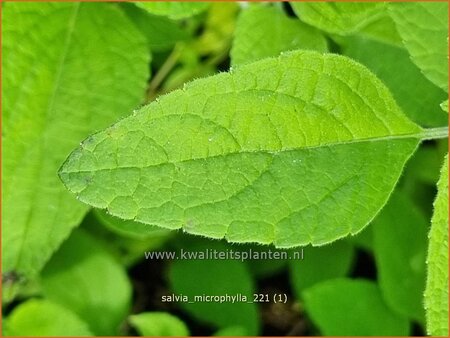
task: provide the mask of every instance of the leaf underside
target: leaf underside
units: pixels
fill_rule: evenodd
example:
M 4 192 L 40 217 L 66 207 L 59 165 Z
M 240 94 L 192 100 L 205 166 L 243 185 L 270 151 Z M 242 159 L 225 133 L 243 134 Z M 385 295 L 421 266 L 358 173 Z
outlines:
M 236 242 L 274 243 L 277 247 L 290 247 L 309 244 L 320 245 L 361 230 L 376 214 L 385 203 L 397 180 L 406 161 L 418 145 L 417 135 L 422 130 L 405 117 L 384 85 L 367 69 L 345 57 L 308 51 L 299 51 L 239 67 L 234 71 L 195 81 L 144 107 L 134 115 L 87 139 L 69 157 L 60 170 L 60 177 L 67 187 L 82 201 L 95 207 L 106 208 L 114 216 L 173 229 L 183 228 L 186 232 Z

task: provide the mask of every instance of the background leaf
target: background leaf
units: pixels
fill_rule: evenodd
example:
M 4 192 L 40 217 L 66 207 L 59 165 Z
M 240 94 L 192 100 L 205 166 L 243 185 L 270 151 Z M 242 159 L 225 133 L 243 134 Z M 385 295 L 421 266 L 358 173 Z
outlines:
M 139 332 L 141 336 L 189 336 L 189 332 L 187 327 L 181 320 L 174 316 L 168 313 L 158 312 L 147 312 L 130 316 L 129 319 L 130 324 Z
M 448 330 L 448 252 L 448 161 L 448 154 L 445 158 L 441 173 L 441 177 L 438 183 L 438 193 L 434 205 L 434 211 L 431 229 L 429 235 L 429 243 L 427 263 L 428 267 L 428 271 L 425 294 L 425 305 L 427 325 L 427 330 L 430 335 L 439 336 L 448 336 Z
M 385 304 L 382 299 L 380 291 L 375 283 L 364 280 L 336 279 L 332 279 L 316 285 L 308 289 L 303 292 L 304 305 L 308 314 L 314 323 L 319 327 L 320 331 L 323 335 L 336 336 L 374 336 L 378 335 L 387 336 L 400 336 L 408 335 L 409 329 L 409 325 L 407 320 L 391 311 Z
M 378 20 L 385 15 L 386 3 L 380 2 L 349 2 L 345 3 L 337 2 L 290 2 L 291 5 L 296 15 L 303 21 L 326 32 L 343 35 L 351 34 L 360 31 L 368 25 Z
M 220 264 L 215 260 L 207 260 L 192 259 L 188 260 L 174 260 L 170 269 L 169 277 L 172 289 L 175 293 L 189 296 L 191 301 L 194 300 L 194 296 L 211 295 L 222 296 L 227 295 L 234 296 L 238 294 L 246 296 L 249 301 L 253 300 L 254 287 L 253 282 L 245 264 L 238 260 L 220 260 Z M 215 325 L 219 328 L 225 328 L 231 326 L 240 326 L 246 329 L 248 335 L 257 335 L 259 331 L 259 320 L 255 303 L 238 302 L 234 303 L 228 302 L 221 303 L 217 302 L 199 302 L 189 303 L 183 302 L 179 305 L 199 320 Z M 188 246 L 184 245 L 183 250 L 190 251 L 204 252 L 211 250 L 224 252 L 229 248 L 220 242 L 198 241 Z
M 387 205 L 380 213 L 374 221 L 372 226 L 373 234 L 374 251 L 377 267 L 379 286 L 386 304 L 403 316 L 410 318 L 422 323 L 424 322 L 423 293 L 425 286 L 425 266 L 426 246 L 427 222 L 425 217 L 406 195 L 396 191 L 391 197 Z
M 7 336 L 93 336 L 89 330 L 87 325 L 76 315 L 64 307 L 45 300 L 31 299 L 21 304 L 7 317 L 5 325 L 6 325 L 5 332 Z
M 151 2 L 137 2 L 137 4 L 148 11 L 153 14 L 160 15 L 168 16 L 169 18 L 176 19 L 188 18 L 189 17 L 197 14 L 207 9 L 210 3 L 206 2 L 179 2 L 157 1 L 153 1 Z
M 38 272 L 54 251 L 69 234 L 72 228 L 79 224 L 88 208 L 79 203 L 61 186 L 56 173 L 67 152 L 89 134 L 108 125 L 136 106 L 142 98 L 148 75 L 149 54 L 143 38 L 121 11 L 108 4 L 92 3 L 9 3 L 4 5 L 3 20 L 3 39 L 2 52 L 9 57 L 2 59 L 3 131 L 2 175 L 3 191 L 2 238 L 3 242 L 2 259 L 3 273 L 14 273 L 28 277 Z
M 45 296 L 49 299 L 62 305 L 71 310 L 88 323 L 92 331 L 98 335 L 117 335 L 120 323 L 124 320 L 129 308 L 131 300 L 131 285 L 124 269 L 114 260 L 108 254 L 99 243 L 82 230 L 77 229 L 48 263 L 42 273 L 42 285 Z
M 352 265 L 354 254 L 354 247 L 347 241 L 340 240 L 331 244 L 318 247 L 308 247 L 304 249 L 304 259 L 299 261 L 295 260 L 291 260 L 289 266 L 289 270 L 293 288 L 298 298 L 300 298 L 302 291 L 318 283 L 328 279 L 343 277 L 348 273 Z
M 163 51 L 172 48 L 176 42 L 183 41 L 189 38 L 189 36 L 186 31 L 181 28 L 178 23 L 163 16 L 155 15 L 133 3 L 120 3 L 119 6 L 146 38 L 149 46 L 152 51 Z
M 375 73 L 386 85 L 391 91 L 395 99 L 406 114 L 414 121 L 424 126 L 433 127 L 447 125 L 447 118 L 442 112 L 438 105 L 447 97 L 445 92 L 430 82 L 411 61 L 408 54 L 403 48 L 358 36 L 349 38 L 343 44 L 342 53 L 362 63 Z
M 242 11 L 239 16 L 236 29 L 231 52 L 231 63 L 234 65 L 256 61 L 265 57 L 278 56 L 281 52 L 299 49 L 317 50 L 323 52 L 327 51 L 327 43 L 325 37 L 316 29 L 286 15 L 281 9 L 272 6 L 258 5 L 254 5 Z
M 235 72 L 221 74 L 192 82 L 182 90 L 175 91 L 141 109 L 138 113 L 87 139 L 68 158 L 60 171 L 61 180 L 83 202 L 99 208 L 107 208 L 112 215 L 173 229 L 182 228 L 189 233 L 238 242 L 274 243 L 277 247 L 290 247 L 309 244 L 320 245 L 361 230 L 385 203 L 397 180 L 405 162 L 416 148 L 421 130 L 404 116 L 387 90 L 378 79 L 365 68 L 342 56 L 306 51 L 297 51 L 239 67 Z
M 389 4 L 390 13 L 394 20 L 405 45 L 409 52 L 413 61 L 431 81 L 443 89 L 448 92 L 448 2 L 399 2 Z

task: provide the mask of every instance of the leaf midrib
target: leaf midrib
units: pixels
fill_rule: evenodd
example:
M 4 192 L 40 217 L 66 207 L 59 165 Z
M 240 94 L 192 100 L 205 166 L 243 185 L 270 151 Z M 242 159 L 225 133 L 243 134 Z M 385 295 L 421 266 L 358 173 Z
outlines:
M 285 148 L 276 151 L 264 150 L 247 150 L 231 152 L 224 154 L 220 154 L 204 157 L 199 157 L 177 161 L 169 162 L 162 162 L 157 164 L 153 164 L 140 167 L 136 166 L 120 166 L 109 168 L 101 168 L 89 170 L 81 170 L 67 171 L 63 170 L 64 164 L 58 174 L 85 173 L 89 173 L 122 169 L 142 169 L 161 166 L 170 164 L 174 165 L 193 161 L 204 160 L 241 154 L 267 154 L 275 156 L 287 152 L 303 150 L 310 150 L 325 147 L 330 147 L 363 143 L 368 143 L 382 141 L 386 141 L 404 139 L 417 139 L 418 142 L 423 139 L 423 131 L 420 132 L 414 133 L 373 137 L 343 141 L 326 143 L 318 145 L 290 148 Z
M 70 19 L 68 22 L 66 38 L 64 48 L 61 54 L 59 63 L 52 92 L 45 115 L 45 121 L 42 134 L 43 136 L 48 125 L 49 116 L 53 108 L 57 92 L 60 84 L 64 63 L 67 57 L 69 48 L 72 41 L 72 38 L 81 3 L 75 3 L 72 12 Z M 11 267 L 16 270 L 22 259 L 26 238 L 28 238 L 28 234 L 34 209 L 33 206 L 38 196 L 38 189 L 34 189 L 30 199 L 31 201 L 31 206 L 27 213 L 26 219 L 22 233 L 20 244 L 18 248 L 18 253 L 16 263 Z M 36 181 L 39 182 L 43 166 L 40 164 L 39 169 L 36 173 Z

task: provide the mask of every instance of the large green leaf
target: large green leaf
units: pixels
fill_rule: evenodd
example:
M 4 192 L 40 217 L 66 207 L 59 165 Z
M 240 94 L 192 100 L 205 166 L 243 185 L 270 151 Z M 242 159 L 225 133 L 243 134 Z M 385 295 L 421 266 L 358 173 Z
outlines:
M 386 3 L 380 2 L 291 2 L 291 6 L 298 17 L 303 21 L 324 31 L 331 33 L 345 35 L 351 34 L 360 31 L 367 26 L 379 20 L 386 15 Z
M 372 224 L 374 251 L 376 261 L 379 284 L 385 302 L 394 310 L 404 316 L 422 323 L 424 322 L 423 293 L 425 286 L 425 268 L 426 246 L 427 222 L 425 217 L 414 204 L 407 195 L 397 192 L 392 196 L 387 205 L 380 213 Z
M 238 260 L 224 259 L 219 261 L 215 259 L 203 259 L 199 258 L 183 259 L 174 260 L 170 268 L 169 277 L 172 291 L 177 295 L 184 295 L 189 297 L 189 302 L 183 301 L 179 305 L 200 321 L 214 325 L 220 328 L 226 328 L 230 326 L 239 326 L 245 329 L 248 334 L 253 336 L 258 334 L 259 328 L 259 321 L 256 303 L 252 303 L 255 290 L 251 276 L 244 262 Z M 204 258 L 208 252 L 210 256 L 215 252 L 224 256 L 232 250 L 236 253 L 236 248 L 225 245 L 220 242 L 213 242 L 204 240 L 192 243 L 183 242 L 183 248 L 185 255 L 202 254 Z M 218 299 L 195 300 L 195 296 L 214 296 Z M 229 297 L 221 301 L 218 297 Z M 246 297 L 246 301 L 243 300 L 242 296 Z
M 173 229 L 183 228 L 186 232 L 216 238 L 226 237 L 231 242 L 275 243 L 276 247 L 290 247 L 309 244 L 320 245 L 360 231 L 375 215 L 385 203 L 399 176 L 406 161 L 416 148 L 424 131 L 405 117 L 384 85 L 364 67 L 345 57 L 308 51 L 298 51 L 238 67 L 235 71 L 195 81 L 163 97 L 109 128 L 86 139 L 69 157 L 60 170 L 60 177 L 70 191 L 76 194 L 79 200 L 99 208 L 107 208 L 112 215 Z
M 429 245 L 427 262 L 428 266 L 428 271 L 425 295 L 425 303 L 427 326 L 427 330 L 430 335 L 437 336 L 448 336 L 448 271 L 449 267 L 448 248 L 448 202 L 448 154 L 445 159 L 438 185 L 438 194 L 435 201 L 431 230 L 429 234 Z
M 394 97 L 402 109 L 412 120 L 425 126 L 442 126 L 447 124 L 447 116 L 443 114 L 439 105 L 447 96 L 443 90 L 437 87 L 427 79 L 410 59 L 408 53 L 402 48 L 358 36 L 346 39 L 343 48 L 343 54 L 347 55 L 368 67 L 371 70 L 382 80 L 391 91 Z
M 279 8 L 264 6 L 251 6 L 240 14 L 237 24 L 231 52 L 231 61 L 233 65 L 256 61 L 265 57 L 276 56 L 285 51 L 300 49 L 309 49 L 323 52 L 327 50 L 327 43 L 325 37 L 316 29 L 307 25 L 296 19 L 287 17 Z
M 115 260 L 111 258 L 101 245 L 81 229 L 77 229 L 61 247 L 48 263 L 42 272 L 42 286 L 44 295 L 49 299 L 66 307 L 74 312 L 90 326 L 92 332 L 98 335 L 112 335 L 117 334 L 120 323 L 124 320 L 129 309 L 131 298 L 131 286 L 124 269 Z
M 110 124 L 125 112 L 128 112 L 140 102 L 147 81 L 149 56 L 144 39 L 119 9 L 108 4 L 90 3 L 9 3 L 4 5 L 3 14 L 2 53 L 8 56 L 2 59 L 2 116 L 3 120 L 2 187 L 3 206 L 2 223 L 2 272 L 29 276 L 40 270 L 51 254 L 69 234 L 70 230 L 80 222 L 88 208 L 75 200 L 61 185 L 57 176 L 57 170 L 69 151 L 89 134 Z
M 89 330 L 87 324 L 83 322 L 80 318 L 69 310 L 59 305 L 46 300 L 32 299 L 18 305 L 6 319 L 4 323 L 4 328 L 6 336 L 28 336 L 32 337 L 41 336 L 54 336 L 58 337 L 67 336 L 93 336 Z
M 156 1 L 152 1 L 148 2 L 137 2 L 137 4 L 148 11 L 153 14 L 159 15 L 163 15 L 173 19 L 181 19 L 190 17 L 199 13 L 207 9 L 210 3 L 206 2 L 196 2 Z
M 383 302 L 380 291 L 374 282 L 363 280 L 339 279 L 332 279 L 316 285 L 308 289 L 303 292 L 304 305 L 308 315 L 317 326 L 323 335 L 332 336 L 400 336 L 408 335 L 409 329 L 409 322 L 404 318 L 391 311 L 389 307 Z
M 394 20 L 405 45 L 409 52 L 412 59 L 427 77 L 434 83 L 448 92 L 448 31 L 449 27 L 448 16 L 448 2 L 399 2 L 389 4 L 390 13 Z
M 131 325 L 138 331 L 141 336 L 155 336 L 159 337 L 164 336 L 189 336 L 189 332 L 187 327 L 181 320 L 174 316 L 168 313 L 160 312 L 144 312 L 129 317 L 129 321 Z

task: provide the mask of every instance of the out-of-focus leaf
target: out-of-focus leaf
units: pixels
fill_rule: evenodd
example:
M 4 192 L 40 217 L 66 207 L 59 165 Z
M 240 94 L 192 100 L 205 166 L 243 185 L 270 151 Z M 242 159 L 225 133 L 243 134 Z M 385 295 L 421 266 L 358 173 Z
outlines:
M 445 158 L 441 172 L 441 176 L 437 185 L 438 193 L 434 205 L 434 211 L 431 228 L 429 235 L 429 244 L 427 262 L 428 270 L 425 294 L 425 304 L 427 327 L 428 334 L 435 336 L 448 336 L 448 283 L 449 279 L 448 272 L 449 267 L 448 246 L 448 225 L 449 221 L 448 216 L 449 211 L 448 206 L 448 154 Z
M 403 181 L 409 180 L 408 184 L 417 185 L 419 181 L 430 185 L 434 185 L 438 182 L 442 161 L 442 156 L 441 151 L 434 145 L 425 145 L 424 143 L 412 157 L 408 163 L 405 172 L 405 176 L 403 177 Z M 410 190 L 414 189 L 413 185 Z
M 301 297 L 302 291 L 316 284 L 325 280 L 345 276 L 351 268 L 354 256 L 354 247 L 347 241 L 342 240 L 320 247 L 308 247 L 304 249 L 304 258 L 301 260 L 290 260 L 289 264 L 290 270 L 291 283 L 296 293 L 297 297 Z
M 400 47 L 404 47 L 403 46 L 402 40 L 398 32 L 395 24 L 391 17 L 386 13 L 378 19 L 368 24 L 363 28 L 357 34 L 366 38 L 389 44 Z
M 266 277 L 273 275 L 279 272 L 286 267 L 287 263 L 287 257 L 292 255 L 292 251 L 288 250 L 277 249 L 273 246 L 266 246 L 247 244 L 249 245 L 238 246 L 239 250 L 250 252 L 260 253 L 262 259 L 252 260 L 246 261 L 249 269 L 255 276 L 259 278 Z M 298 256 L 302 255 L 301 249 L 296 250 Z M 286 259 L 282 259 L 282 255 L 286 255 Z M 274 255 L 278 255 L 276 259 Z M 271 256 L 269 258 L 269 251 Z
M 304 305 L 307 313 L 315 325 L 317 325 L 323 335 L 332 336 L 404 336 L 409 334 L 409 324 L 406 318 L 400 316 L 393 312 L 383 301 L 380 290 L 374 282 L 363 280 L 337 279 L 332 279 L 327 281 L 317 284 L 303 292 Z
M 82 230 L 78 228 L 61 247 L 48 263 L 42 272 L 42 285 L 44 294 L 47 298 L 68 308 L 89 324 L 90 329 L 97 335 L 112 335 L 117 334 L 120 323 L 124 320 L 129 309 L 131 298 L 131 285 L 124 269 L 113 259 L 107 253 L 99 243 Z
M 145 312 L 134 315 L 129 316 L 129 321 L 132 327 L 136 329 L 141 336 L 154 336 L 158 337 L 167 336 L 189 336 L 189 331 L 185 323 L 178 318 L 168 313 L 160 312 Z
M 242 64 L 258 60 L 267 57 L 276 56 L 285 51 L 300 49 L 306 49 L 315 50 L 323 52 L 327 51 L 327 43 L 325 37 L 316 29 L 296 19 L 288 17 L 278 8 L 261 5 L 259 6 L 251 6 L 247 9 L 243 10 L 238 19 L 233 46 L 231 52 L 231 61 L 232 65 Z
M 207 9 L 210 4 L 207 2 L 184 2 L 176 1 L 178 2 L 164 1 L 150 1 L 148 2 L 137 2 L 136 4 L 144 8 L 151 13 L 157 15 L 161 15 L 166 16 L 172 19 L 179 19 L 188 18 L 201 12 Z
M 447 96 L 443 90 L 437 87 L 427 79 L 410 59 L 407 51 L 402 48 L 358 36 L 346 39 L 343 48 L 343 54 L 351 57 L 365 65 L 375 73 L 387 86 L 392 92 L 394 97 L 405 113 L 414 121 L 424 126 L 432 127 L 439 126 L 447 125 L 447 117 L 438 106 Z
M 369 252 L 371 252 L 373 247 L 373 237 L 371 225 L 370 225 L 354 236 L 352 236 L 348 237 L 348 241 L 353 244 L 357 247 L 365 250 Z
M 386 304 L 403 316 L 424 323 L 423 294 L 425 286 L 425 260 L 426 254 L 427 220 L 413 203 L 408 196 L 397 191 L 391 197 L 388 203 L 374 221 L 372 225 L 374 249 L 379 286 Z
M 405 45 L 410 54 L 413 61 L 431 81 L 443 89 L 448 92 L 448 31 L 449 27 L 448 10 L 448 2 L 425 2 L 393 2 L 389 4 L 389 11 L 395 22 Z
M 149 46 L 152 51 L 161 51 L 169 49 L 177 42 L 188 39 L 189 35 L 186 31 L 181 28 L 178 23 L 173 21 L 166 17 L 152 14 L 144 9 L 132 3 L 120 3 L 121 8 L 146 38 Z
M 89 330 L 88 325 L 84 322 L 74 313 L 64 307 L 47 300 L 31 299 L 17 306 L 4 322 L 4 330 L 5 336 L 28 336 L 32 337 L 43 336 L 54 336 L 58 337 L 67 336 L 90 336 L 94 335 Z
M 77 145 L 83 138 L 113 122 L 140 103 L 143 97 L 148 75 L 149 54 L 144 38 L 124 14 L 118 9 L 106 3 L 8 3 L 3 6 L 2 25 L 2 52 L 8 57 L 2 58 L 2 116 L 3 120 L 2 185 L 3 206 L 2 221 L 2 273 L 13 273 L 27 277 L 37 273 L 73 228 L 79 224 L 87 210 L 86 206 L 78 202 L 66 191 L 55 173 L 70 149 Z
M 169 274 L 170 282 L 174 293 L 188 296 L 190 301 L 194 301 L 194 297 L 203 295 L 223 297 L 227 295 L 235 297 L 246 296 L 248 301 L 253 301 L 254 285 L 250 274 L 245 263 L 239 260 L 230 260 L 196 259 L 173 260 Z M 251 335 L 257 335 L 259 331 L 259 320 L 255 303 L 237 302 L 233 303 L 229 298 L 227 302 L 213 301 L 199 301 L 191 303 L 183 302 L 179 305 L 199 320 L 215 325 L 219 328 L 225 328 L 231 326 L 242 326 Z M 186 251 L 194 253 L 213 251 L 226 253 L 231 247 L 218 242 L 200 241 L 182 249 Z
M 218 332 L 214 333 L 214 336 L 229 336 L 227 337 L 234 336 L 249 336 L 246 329 L 244 327 L 238 326 L 230 326 L 217 331 Z
M 343 35 L 349 35 L 361 31 L 368 25 L 378 20 L 386 15 L 386 3 L 380 2 L 290 2 L 291 5 L 296 15 L 303 21 L 326 32 Z

